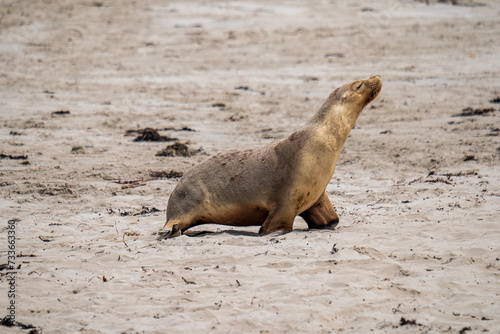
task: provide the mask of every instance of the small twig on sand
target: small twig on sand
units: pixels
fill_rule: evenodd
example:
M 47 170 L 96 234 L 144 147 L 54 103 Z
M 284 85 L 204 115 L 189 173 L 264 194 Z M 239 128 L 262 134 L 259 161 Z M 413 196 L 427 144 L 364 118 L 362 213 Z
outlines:
M 127 248 L 129 248 L 128 244 L 125 241 L 125 236 L 137 236 L 141 235 L 137 232 L 127 232 L 129 231 L 123 233 L 123 235 L 122 240 L 124 244 L 125 244 Z

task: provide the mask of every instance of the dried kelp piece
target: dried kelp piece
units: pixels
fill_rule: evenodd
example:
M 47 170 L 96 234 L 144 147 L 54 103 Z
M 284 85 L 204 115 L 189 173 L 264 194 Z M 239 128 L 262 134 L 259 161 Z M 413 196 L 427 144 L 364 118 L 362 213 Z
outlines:
M 1 155 L 0 153 L 0 159 L 4 159 L 19 160 L 27 160 L 28 158 L 28 156 L 24 155 L 17 155 L 19 156 L 13 155 L 6 155 L 2 153 Z
M 202 150 L 194 150 L 188 147 L 187 143 L 175 142 L 177 143 L 172 144 L 168 146 L 164 149 L 158 152 L 157 152 L 156 156 L 177 157 L 177 156 L 188 157 L 192 156 L 200 152 Z
M 135 130 L 139 135 L 134 140 L 134 142 L 139 142 L 143 141 L 150 142 L 165 142 L 177 140 L 176 138 L 173 138 L 169 136 L 164 136 L 159 134 L 157 129 L 149 128 L 144 128 L 146 129 Z M 130 130 L 126 132 L 126 136 L 127 135 L 131 134 L 134 130 Z
M 453 117 L 464 117 L 479 116 L 483 116 L 491 113 L 496 111 L 495 108 L 491 108 L 475 109 L 468 107 L 469 108 L 464 108 L 462 111 L 462 113 L 454 115 Z
M 57 110 L 59 111 L 55 111 L 50 114 L 56 116 L 61 115 L 69 115 L 70 113 L 70 111 L 68 110 Z
M 151 178 L 156 179 L 162 179 L 179 178 L 183 176 L 183 172 L 172 170 L 168 171 L 151 171 L 149 174 Z

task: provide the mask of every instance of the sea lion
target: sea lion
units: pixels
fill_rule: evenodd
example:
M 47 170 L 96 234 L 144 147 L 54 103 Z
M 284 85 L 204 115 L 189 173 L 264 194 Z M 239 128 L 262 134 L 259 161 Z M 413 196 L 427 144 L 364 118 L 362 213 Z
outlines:
M 282 234 L 292 231 L 295 217 L 299 215 L 303 218 L 311 229 L 332 229 L 339 223 L 339 218 L 325 191 L 333 175 L 340 153 L 349 134 L 364 107 L 374 99 L 381 90 L 382 82 L 380 76 L 376 75 L 364 80 L 359 80 L 342 86 L 333 91 L 311 120 L 301 129 L 293 133 L 286 139 L 274 142 L 262 147 L 218 155 L 211 158 L 193 167 L 185 173 L 171 194 L 167 207 L 167 219 L 164 228 L 171 230 L 160 234 L 160 239 L 177 236 L 191 227 L 202 224 L 217 224 L 239 226 L 260 226 L 259 235 Z

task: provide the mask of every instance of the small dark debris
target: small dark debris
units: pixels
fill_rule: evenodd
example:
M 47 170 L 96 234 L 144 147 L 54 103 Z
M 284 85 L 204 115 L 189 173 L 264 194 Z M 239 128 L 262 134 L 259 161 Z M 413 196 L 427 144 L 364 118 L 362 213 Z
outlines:
M 30 324 L 25 324 L 18 322 L 14 321 L 8 314 L 7 316 L 0 320 L 0 324 L 1 326 L 10 327 L 19 327 L 22 329 L 34 329 L 28 333 L 30 333 L 37 334 L 35 333 L 40 333 L 36 328 L 36 327 Z
M 400 203 L 404 204 L 408 204 L 412 202 L 408 200 L 407 200 L 405 200 Z
M 476 160 L 475 156 L 473 155 L 465 155 L 464 160 L 462 161 L 467 161 Z
M 84 148 L 81 146 L 74 146 L 73 148 L 72 146 L 71 153 L 74 154 L 84 154 L 85 152 Z
M 173 141 L 177 139 L 178 138 L 173 138 L 169 136 L 163 136 L 158 133 L 158 130 L 151 128 L 144 128 L 146 129 L 137 130 L 139 136 L 134 139 L 134 142 L 139 142 L 143 141 L 150 142 L 160 142 Z M 126 135 L 132 131 L 134 130 L 130 130 L 128 131 L 127 131 Z
M 92 5 L 94 7 L 101 7 L 103 6 L 103 2 L 93 2 Z
M 56 93 L 55 92 L 47 90 L 44 90 L 43 93 L 52 95 Z
M 495 111 L 495 110 L 496 109 L 492 108 L 474 109 L 470 107 L 462 109 L 462 113 L 454 115 L 453 117 L 463 117 L 478 116 L 482 116 L 486 115 Z
M 185 143 L 177 142 L 173 144 L 168 146 L 164 149 L 158 152 L 157 152 L 156 156 L 176 157 L 177 156 L 189 157 L 194 155 L 199 152 L 194 150 L 193 150 L 188 147 L 187 143 Z
M 342 53 L 326 53 L 325 56 L 325 58 L 344 58 L 344 54 Z
M 137 216 L 144 215 L 157 212 L 160 212 L 160 210 L 154 207 L 142 206 L 141 210 L 136 212 L 119 209 L 116 211 L 111 208 L 107 209 L 107 210 L 109 214 L 113 214 L 117 213 L 121 216 Z
M 329 252 L 332 254 L 334 254 L 338 252 L 339 251 L 337 247 L 336 249 L 336 242 L 333 246 L 331 251 Z
M 468 2 L 457 0 L 439 0 L 435 1 L 429 0 L 419 0 L 422 2 L 426 2 L 427 6 L 428 5 L 433 2 L 441 3 L 446 4 L 450 4 L 454 6 L 474 7 L 482 7 L 486 5 L 482 3 L 471 2 L 473 1 Z
M 0 154 L 0 159 L 4 159 L 19 160 L 27 160 L 28 158 L 28 156 L 22 155 L 16 156 L 10 155 Z
M 121 181 L 123 180 L 112 181 L 115 183 L 124 185 L 135 184 L 147 181 L 143 179 L 139 179 L 141 180 L 129 180 Z
M 15 131 L 10 131 L 10 133 L 9 134 L 13 136 L 20 136 L 23 134 Z
M 361 12 L 372 12 L 374 11 L 373 8 L 369 7 L 363 7 L 361 10 Z
M 496 97 L 488 102 L 491 102 L 489 103 L 499 104 L 500 102 L 500 97 Z
M 140 212 L 133 214 L 133 216 L 136 216 L 148 214 L 153 213 L 161 211 L 160 210 L 154 207 L 152 207 L 142 206 L 142 208 Z
M 240 121 L 248 117 L 245 115 L 232 115 L 230 116 L 223 121 L 228 122 L 235 122 Z
M 183 172 L 172 170 L 168 171 L 152 171 L 149 173 L 150 177 L 154 178 L 155 179 L 162 179 L 179 178 L 183 176 Z
M 239 86 L 234 88 L 236 90 L 242 90 L 254 92 L 259 93 L 259 94 L 264 96 L 265 94 L 265 92 L 261 91 L 259 91 L 251 89 L 247 86 Z
M 491 132 L 485 135 L 487 136 L 499 136 L 500 130 L 500 128 L 491 128 L 490 131 Z
M 179 129 L 172 127 L 165 127 L 167 128 L 159 129 L 157 130 L 162 131 L 183 131 L 194 132 L 196 131 L 188 127 L 183 127 Z M 128 130 L 131 131 L 133 130 Z
M 69 115 L 70 113 L 70 111 L 68 110 L 58 110 L 60 111 L 55 111 L 50 114 L 52 115 Z
M 16 256 L 19 258 L 20 257 L 37 257 L 37 255 L 33 254 L 22 254 L 22 253 Z
M 391 130 L 388 130 L 380 132 L 380 134 L 392 134 L 392 131 Z
M 223 103 L 215 103 L 211 105 L 213 106 L 211 107 L 218 108 L 224 108 L 227 106 Z
M 483 316 L 481 319 L 483 321 L 491 321 L 492 319 L 487 318 Z
M 182 278 L 183 280 L 186 284 L 190 284 L 195 285 L 196 283 L 195 282 L 186 280 L 183 276 Z
M 464 327 L 457 333 L 462 334 L 463 334 L 467 331 L 471 331 L 472 330 L 471 327 Z
M 471 171 L 467 171 L 463 172 L 462 171 L 455 173 L 446 173 L 440 174 L 438 175 L 444 176 L 449 178 L 453 177 L 470 176 L 474 175 L 478 175 L 476 171 L 472 170 Z
M 9 268 L 8 264 L 1 264 L 0 267 L 0 271 L 4 270 L 8 268 Z
M 44 242 L 50 242 L 54 241 L 54 238 L 52 237 L 47 237 L 39 236 L 39 239 Z
M 403 317 L 401 317 L 400 322 L 399 321 L 400 326 L 411 325 L 409 326 L 414 326 L 421 325 L 417 323 L 416 320 L 408 320 Z
M 430 179 L 423 181 L 426 183 L 438 183 L 438 182 L 447 184 L 451 185 L 452 183 L 449 181 L 441 177 L 439 177 L 435 179 Z

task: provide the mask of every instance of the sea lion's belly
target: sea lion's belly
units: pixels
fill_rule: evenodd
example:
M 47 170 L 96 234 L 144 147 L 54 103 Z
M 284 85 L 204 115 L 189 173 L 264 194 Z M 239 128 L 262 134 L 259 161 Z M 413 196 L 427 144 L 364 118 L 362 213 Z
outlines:
M 261 205 L 252 205 L 248 203 L 236 203 L 234 204 L 208 208 L 199 215 L 197 223 L 202 224 L 218 224 L 236 226 L 261 226 L 267 217 L 269 212 L 267 208 Z

